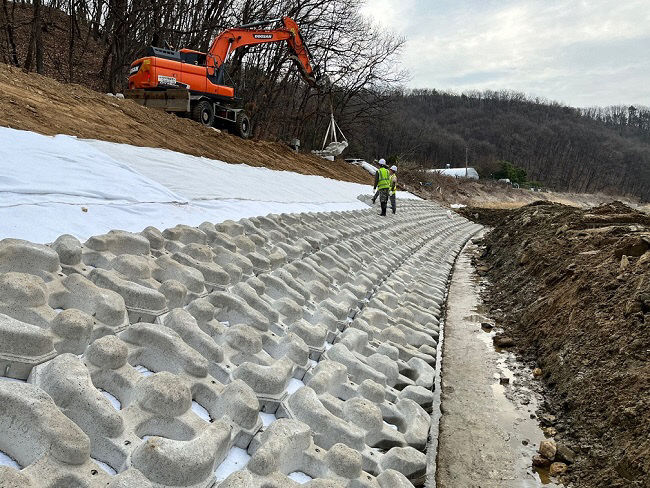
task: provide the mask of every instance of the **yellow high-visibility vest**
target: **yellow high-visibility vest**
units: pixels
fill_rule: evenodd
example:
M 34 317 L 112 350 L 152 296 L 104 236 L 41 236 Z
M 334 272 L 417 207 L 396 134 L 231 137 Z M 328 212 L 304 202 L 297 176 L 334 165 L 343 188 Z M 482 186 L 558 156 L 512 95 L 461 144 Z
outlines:
M 398 175 L 394 174 L 390 176 L 390 194 L 395 196 L 396 192 L 397 176 Z
M 384 189 L 388 189 L 390 186 L 390 175 L 388 170 L 384 167 L 380 167 L 378 170 L 378 183 L 377 188 L 380 190 Z

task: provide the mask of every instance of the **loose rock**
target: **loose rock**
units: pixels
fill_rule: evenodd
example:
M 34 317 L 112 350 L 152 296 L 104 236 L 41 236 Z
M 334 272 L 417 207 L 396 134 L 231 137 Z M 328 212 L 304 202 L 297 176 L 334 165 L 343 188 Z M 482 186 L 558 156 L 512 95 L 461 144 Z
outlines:
M 557 451 L 556 452 L 556 458 L 561 461 L 567 464 L 573 464 L 575 461 L 575 457 L 576 455 L 574 451 L 566 446 L 566 445 L 562 443 L 558 443 L 556 447 Z
M 550 460 L 553 461 L 555 457 L 557 450 L 556 444 L 554 440 L 550 439 L 546 439 L 540 442 L 538 451 L 541 455 Z
M 543 429 L 544 434 L 548 437 L 553 437 L 557 434 L 557 430 L 553 427 L 547 427 Z
M 532 462 L 533 466 L 537 467 L 544 468 L 548 467 L 551 463 L 551 461 L 539 454 L 535 454 L 532 459 Z
M 515 343 L 513 339 L 507 336 L 503 335 L 498 335 L 493 337 L 493 342 L 496 347 L 505 348 L 512 347 L 516 344 Z
M 626 254 L 621 257 L 620 264 L 620 270 L 625 270 L 629 265 L 629 260 Z
M 557 476 L 562 474 L 566 472 L 568 467 L 565 463 L 559 462 L 555 462 L 550 465 L 549 471 L 551 476 Z

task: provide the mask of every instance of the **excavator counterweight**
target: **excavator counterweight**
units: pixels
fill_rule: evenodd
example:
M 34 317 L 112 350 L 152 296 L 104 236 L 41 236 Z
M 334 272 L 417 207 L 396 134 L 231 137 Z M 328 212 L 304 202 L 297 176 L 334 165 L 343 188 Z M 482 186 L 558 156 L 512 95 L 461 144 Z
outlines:
M 242 47 L 269 43 L 286 42 L 292 58 L 307 83 L 314 88 L 320 88 L 326 78 L 321 78 L 312 66 L 310 53 L 301 35 L 297 23 L 287 16 L 269 21 L 263 21 L 227 29 L 214 39 L 207 53 L 186 49 L 174 50 L 150 46 L 145 57 L 132 62 L 129 74 L 129 89 L 124 92 L 125 96 L 145 106 L 191 116 L 194 120 L 210 127 L 218 121 L 244 138 L 250 137 L 252 131 L 250 120 L 235 95 L 235 89 L 227 83 L 226 63 L 234 51 Z M 271 29 L 263 27 L 280 21 L 283 26 Z

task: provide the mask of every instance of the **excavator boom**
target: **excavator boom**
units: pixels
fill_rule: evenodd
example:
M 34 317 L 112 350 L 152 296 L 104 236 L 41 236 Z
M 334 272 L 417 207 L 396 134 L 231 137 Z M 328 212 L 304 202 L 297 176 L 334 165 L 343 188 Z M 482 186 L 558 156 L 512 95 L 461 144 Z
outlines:
M 223 64 L 231 53 L 237 49 L 242 47 L 267 43 L 272 43 L 286 41 L 293 59 L 300 70 L 306 82 L 315 87 L 318 85 L 318 80 L 310 61 L 310 55 L 296 22 L 290 18 L 285 16 L 280 19 L 284 27 L 273 29 L 253 29 L 272 21 L 264 21 L 228 29 L 215 38 L 210 48 L 209 52 L 219 65 Z

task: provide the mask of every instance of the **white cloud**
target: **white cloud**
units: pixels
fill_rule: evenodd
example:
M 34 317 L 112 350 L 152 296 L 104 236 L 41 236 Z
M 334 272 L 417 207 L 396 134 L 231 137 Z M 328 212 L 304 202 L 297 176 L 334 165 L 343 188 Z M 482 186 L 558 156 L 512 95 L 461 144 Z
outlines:
M 607 0 L 574 1 L 566 0 L 369 0 L 364 11 L 376 20 L 408 38 L 403 57 L 404 66 L 413 74 L 410 86 L 456 90 L 508 88 L 578 106 L 599 104 L 634 103 L 650 104 L 650 63 L 646 54 L 650 51 L 650 0 L 628 0 L 620 3 Z

